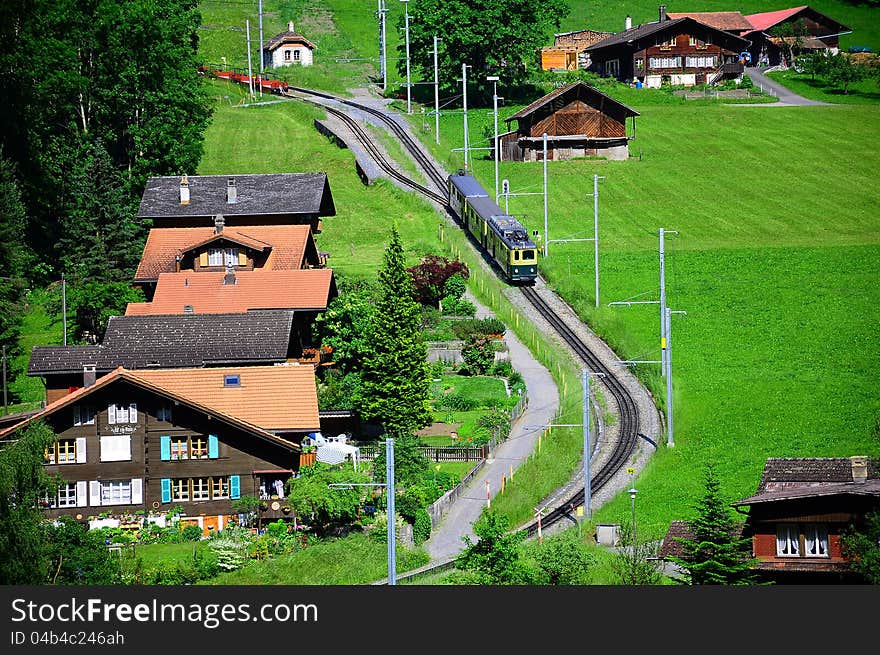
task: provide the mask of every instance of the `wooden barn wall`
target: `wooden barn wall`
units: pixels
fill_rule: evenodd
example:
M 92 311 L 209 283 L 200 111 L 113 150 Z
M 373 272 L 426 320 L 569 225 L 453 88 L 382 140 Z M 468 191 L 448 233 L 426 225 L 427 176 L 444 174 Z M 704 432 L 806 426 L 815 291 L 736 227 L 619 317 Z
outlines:
M 616 107 L 610 108 L 619 118 L 578 99 L 571 102 L 556 111 L 539 116 L 536 111 L 536 121 L 530 126 L 529 137 L 541 137 L 545 132 L 550 136 L 583 135 L 602 138 L 626 136 L 625 125 L 623 121 L 623 110 Z

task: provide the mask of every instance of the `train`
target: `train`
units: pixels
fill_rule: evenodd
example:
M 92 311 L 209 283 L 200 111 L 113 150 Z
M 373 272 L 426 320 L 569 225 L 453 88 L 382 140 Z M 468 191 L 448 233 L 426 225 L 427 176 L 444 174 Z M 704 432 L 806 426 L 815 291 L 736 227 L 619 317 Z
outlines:
M 456 214 L 463 228 L 469 232 L 498 267 L 509 284 L 533 285 L 538 275 L 537 247 L 524 226 L 514 217 L 504 212 L 474 177 L 462 169 L 448 176 L 448 200 L 450 209 Z

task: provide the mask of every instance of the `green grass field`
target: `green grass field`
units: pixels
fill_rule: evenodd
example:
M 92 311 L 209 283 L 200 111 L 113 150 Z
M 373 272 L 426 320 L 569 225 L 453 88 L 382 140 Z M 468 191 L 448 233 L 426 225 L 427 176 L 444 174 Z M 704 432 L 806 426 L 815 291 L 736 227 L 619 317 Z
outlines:
M 766 456 L 880 455 L 880 444 L 872 430 L 880 410 L 876 373 L 880 357 L 880 277 L 876 139 L 880 109 L 874 105 L 792 108 L 727 106 L 713 103 L 690 105 L 630 94 L 620 98 L 641 112 L 629 161 L 575 160 L 548 164 L 550 239 L 592 236 L 592 175 L 604 176 L 599 186 L 601 307 L 593 308 L 591 244 L 550 244 L 550 257 L 540 263 L 545 278 L 626 358 L 657 353 L 657 311 L 649 306 L 610 308 L 606 303 L 636 296 L 657 299 L 657 232 L 660 227 L 679 232 L 667 239 L 667 287 L 670 307 L 689 313 L 673 321 L 676 447 L 663 447 L 636 479 L 638 524 L 643 535 L 661 536 L 672 519 L 686 518 L 700 493 L 703 467 L 710 458 L 718 463 L 723 492 L 731 501 L 753 492 Z M 355 173 L 352 153 L 336 148 L 313 130 L 314 110 L 290 103 L 249 109 L 220 104 L 210 129 L 199 173 L 327 171 L 338 214 L 327 218 L 318 246 L 331 253 L 330 266 L 343 273 L 375 275 L 392 219 L 397 221 L 410 259 L 437 248 L 437 216 L 423 201 L 384 182 L 365 188 Z M 538 500 L 576 468 L 580 457 L 579 434 L 559 430 L 516 475 L 503 502 L 492 504 L 521 519 Z M 878 46 L 877 10 L 830 2 L 812 6 L 859 30 L 841 41 Z M 450 171 L 461 165 L 461 114 L 443 115 L 439 147 L 428 132 L 423 139 Z M 570 362 L 563 362 L 536 337 L 532 344 L 559 381 L 568 369 L 563 419 L 581 410 Z M 501 163 L 500 173 L 517 193 L 542 191 L 542 164 Z M 361 34 L 351 38 L 355 52 L 369 53 L 375 41 L 368 20 L 352 12 L 353 3 L 328 0 L 340 12 L 334 24 L 359 23 Z M 615 28 L 625 16 L 618 7 L 580 8 L 582 19 L 592 10 L 600 21 L 568 19 L 562 29 Z M 510 199 L 510 209 L 532 229 L 544 229 L 541 196 L 523 196 Z M 629 517 L 629 497 L 623 496 L 594 512 L 595 522 L 621 522 Z M 484 110 L 470 112 L 471 146 L 478 146 L 492 118 Z M 494 164 L 480 155 L 471 162 L 477 177 L 491 190 Z M 644 3 L 644 16 L 628 6 L 634 21 L 652 20 L 657 6 Z M 645 370 L 643 376 L 656 395 L 663 396 L 656 371 Z M 743 13 L 776 8 L 748 2 Z M 727 9 L 719 2 L 700 7 L 702 11 Z M 500 125 L 517 107 L 502 107 Z M 269 570 L 252 581 L 277 579 Z

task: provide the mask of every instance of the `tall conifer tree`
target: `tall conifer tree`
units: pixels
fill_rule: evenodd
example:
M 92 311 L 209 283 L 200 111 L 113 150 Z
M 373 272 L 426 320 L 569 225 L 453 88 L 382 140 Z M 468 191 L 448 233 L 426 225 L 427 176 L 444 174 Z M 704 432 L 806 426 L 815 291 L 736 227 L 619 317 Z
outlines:
M 753 568 L 754 560 L 751 555 L 751 539 L 742 537 L 740 526 L 733 520 L 720 492 L 720 484 L 716 474 L 714 464 L 710 462 L 706 467 L 704 495 L 696 506 L 697 516 L 689 522 L 693 539 L 679 538 L 684 547 L 684 557 L 670 559 L 684 570 L 683 583 L 694 585 L 748 585 L 757 583 L 757 575 Z

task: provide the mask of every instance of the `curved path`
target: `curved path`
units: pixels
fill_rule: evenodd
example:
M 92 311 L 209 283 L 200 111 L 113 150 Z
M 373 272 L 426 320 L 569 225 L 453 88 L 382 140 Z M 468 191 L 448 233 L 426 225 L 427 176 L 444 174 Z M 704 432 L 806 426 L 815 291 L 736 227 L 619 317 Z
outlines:
M 768 93 L 778 98 L 779 102 L 775 103 L 740 104 L 735 103 L 730 106 L 768 107 L 797 106 L 826 106 L 830 104 L 823 102 L 811 100 L 794 93 L 779 83 L 773 80 L 762 72 L 760 68 L 756 67 L 746 67 L 744 73 L 749 76 L 755 86 Z

